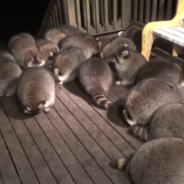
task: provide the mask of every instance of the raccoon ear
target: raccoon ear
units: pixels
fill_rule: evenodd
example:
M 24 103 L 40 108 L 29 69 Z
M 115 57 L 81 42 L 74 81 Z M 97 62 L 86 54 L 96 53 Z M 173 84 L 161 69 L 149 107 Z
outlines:
M 122 52 L 123 57 L 124 56 L 128 56 L 129 54 L 128 50 L 126 50 Z
M 100 50 L 102 43 L 100 42 L 98 42 L 97 46 L 99 50 Z
M 52 57 L 53 56 L 53 52 L 50 52 L 49 56 Z
M 105 58 L 104 53 L 100 53 L 100 57 L 102 58 Z
M 57 76 L 59 74 L 59 70 L 60 69 L 56 68 L 55 67 L 54 72 Z

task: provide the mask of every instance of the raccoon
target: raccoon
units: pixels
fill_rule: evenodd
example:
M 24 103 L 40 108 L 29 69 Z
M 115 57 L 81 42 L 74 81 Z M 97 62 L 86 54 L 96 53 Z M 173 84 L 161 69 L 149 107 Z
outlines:
M 19 100 L 25 114 L 34 114 L 32 115 L 38 114 L 42 109 L 45 113 L 50 111 L 50 107 L 54 104 L 55 100 L 55 96 L 56 90 L 55 80 L 52 74 L 49 70 L 44 67 L 35 67 L 27 69 L 23 72 L 19 80 L 17 88 L 17 94 L 18 100 Z
M 22 72 L 21 68 L 19 66 L 16 62 L 13 56 L 9 53 L 5 51 L 1 51 L 3 52 L 0 52 L 0 96 L 11 96 L 15 93 L 16 89 L 17 81 Z
M 12 37 L 9 42 L 9 46 L 13 55 L 15 58 L 15 59 L 20 66 L 24 68 L 28 68 L 36 66 L 41 66 L 45 65 L 45 62 L 42 56 L 38 50 L 35 39 L 29 34 L 27 33 L 21 33 Z
M 63 49 L 58 53 L 56 55 L 53 60 L 54 64 L 53 65 L 53 71 L 57 81 L 59 81 L 59 84 L 61 84 L 72 80 L 77 76 L 79 68 L 79 66 L 85 59 L 85 57 L 82 50 L 80 48 L 72 46 L 65 49 Z
M 111 86 L 112 82 L 112 76 L 111 71 L 108 65 L 103 59 L 95 57 L 93 57 L 84 62 L 81 67 L 79 73 L 79 79 L 82 86 L 87 93 L 92 97 L 94 102 L 100 107 L 105 108 L 103 109 L 108 109 L 112 106 L 112 102 L 111 101 L 107 99 L 106 94 L 109 90 Z
M 115 53 L 115 66 L 118 76 L 120 80 L 116 82 L 116 85 L 126 85 L 133 84 L 135 80 L 136 73 L 140 67 L 146 63 L 147 62 L 143 55 L 126 46 L 126 44 L 123 44 Z
M 60 41 L 61 40 L 66 37 L 66 34 L 61 32 L 58 28 L 54 28 L 49 30 L 48 30 L 45 35 L 45 39 L 49 40 L 53 42 L 54 42 L 57 46 Z
M 118 36 L 111 38 L 107 44 L 102 48 L 101 47 L 100 57 L 106 59 L 110 59 L 108 60 L 113 61 L 114 57 L 115 52 L 116 53 L 119 48 L 119 47 L 123 45 L 128 47 L 135 51 L 136 51 L 136 46 L 134 44 L 130 39 L 122 37 L 116 37 Z
M 44 60 L 47 61 L 51 58 L 53 57 L 56 52 L 59 52 L 59 49 L 57 45 L 53 42 L 49 40 L 43 39 L 40 39 L 36 40 L 36 42 L 38 49 L 42 55 Z
M 63 25 L 65 24 L 61 25 L 61 26 L 57 28 L 59 29 L 61 33 L 63 33 L 67 36 L 71 35 L 75 33 L 84 33 L 73 26 L 69 25 Z
M 165 137 L 174 137 L 183 138 L 184 140 L 184 125 L 183 121 L 184 117 L 184 104 L 179 103 L 176 103 L 172 104 L 168 104 L 161 107 L 156 111 L 151 119 L 151 120 L 147 126 L 134 126 L 130 128 L 130 132 L 141 139 L 142 140 L 146 141 L 148 140 L 160 138 Z
M 81 49 L 83 52 L 85 56 L 85 59 L 89 59 L 93 54 L 97 54 L 99 51 L 101 44 L 101 42 L 96 38 L 95 38 L 88 34 L 82 33 L 75 33 L 69 36 L 68 36 L 60 41 L 59 46 L 61 48 L 65 48 L 73 46 L 75 46 Z
M 141 67 L 140 68 L 136 75 L 136 79 L 135 84 L 143 80 L 151 78 L 159 78 L 174 83 L 179 86 L 180 86 L 184 85 L 183 71 L 181 67 L 178 64 L 169 62 L 162 58 L 159 58 L 151 60 L 145 64 Z
M 132 157 L 127 159 L 123 158 L 111 161 L 109 165 L 113 168 L 120 170 L 128 174 L 130 180 L 132 184 L 183 184 L 184 178 L 184 159 L 183 155 L 184 149 L 184 140 L 179 138 L 168 137 L 170 138 L 162 138 L 148 142 L 141 146 L 135 153 Z
M 123 115 L 127 123 L 132 126 L 135 125 L 144 125 L 148 123 L 153 113 L 160 107 L 167 104 L 176 103 L 180 102 L 180 98 L 179 91 L 176 85 L 167 81 L 164 81 L 160 79 L 154 78 L 150 79 L 148 79 L 139 83 L 131 89 L 123 105 Z

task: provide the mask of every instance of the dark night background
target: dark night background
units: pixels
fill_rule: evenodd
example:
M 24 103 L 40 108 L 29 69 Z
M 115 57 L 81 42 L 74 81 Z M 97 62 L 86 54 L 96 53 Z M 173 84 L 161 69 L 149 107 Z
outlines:
M 31 33 L 35 37 L 38 33 L 40 27 L 47 8 L 49 1 L 50 0 L 15 0 L 10 1 L 6 0 L 1 2 L 0 11 L 0 40 L 2 40 L 6 45 L 12 35 L 22 32 L 26 32 Z

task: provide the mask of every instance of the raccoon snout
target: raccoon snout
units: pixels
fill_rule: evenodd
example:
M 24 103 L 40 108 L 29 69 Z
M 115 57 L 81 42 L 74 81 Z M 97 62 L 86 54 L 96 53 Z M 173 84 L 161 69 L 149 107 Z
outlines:
M 127 123 L 131 126 L 137 125 L 137 123 L 135 119 L 131 118 L 130 114 L 126 111 L 128 110 L 123 110 L 123 116 Z

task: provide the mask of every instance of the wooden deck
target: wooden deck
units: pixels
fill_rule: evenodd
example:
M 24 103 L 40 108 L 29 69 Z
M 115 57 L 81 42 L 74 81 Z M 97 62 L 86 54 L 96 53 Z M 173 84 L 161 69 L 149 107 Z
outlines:
M 28 117 L 22 114 L 16 103 L 15 98 L 2 98 L 0 106 L 0 184 L 76 184 L 123 184 L 129 184 L 128 180 L 119 172 L 110 168 L 108 165 L 111 159 L 128 156 L 136 150 L 142 143 L 132 137 L 127 133 L 127 129 L 122 122 L 117 113 L 117 103 L 121 97 L 125 96 L 127 92 L 122 86 L 113 86 L 111 91 L 108 96 L 114 103 L 114 107 L 108 112 L 95 107 L 90 97 L 84 94 L 76 82 L 71 82 L 62 87 L 60 91 L 57 95 L 57 99 L 55 104 L 50 113 L 46 114 L 42 113 L 34 117 Z

